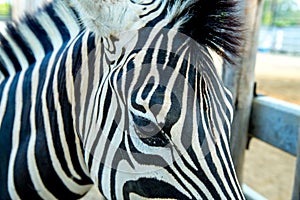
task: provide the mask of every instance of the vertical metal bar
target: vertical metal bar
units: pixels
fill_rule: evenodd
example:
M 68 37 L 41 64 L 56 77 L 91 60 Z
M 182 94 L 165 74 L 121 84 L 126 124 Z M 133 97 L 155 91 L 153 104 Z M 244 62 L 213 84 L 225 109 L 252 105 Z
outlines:
M 300 130 L 299 128 L 298 141 L 298 150 L 297 161 L 295 175 L 294 183 L 293 194 L 292 200 L 299 200 L 300 198 Z

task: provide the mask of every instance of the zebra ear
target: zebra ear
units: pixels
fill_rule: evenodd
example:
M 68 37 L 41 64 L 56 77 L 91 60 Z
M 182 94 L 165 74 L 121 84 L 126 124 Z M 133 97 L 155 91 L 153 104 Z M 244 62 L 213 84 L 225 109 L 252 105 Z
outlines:
M 240 54 L 242 39 L 243 32 L 242 27 L 242 17 L 241 13 L 238 8 L 242 5 L 238 4 L 236 0 L 198 0 L 190 7 L 185 11 L 187 15 L 191 16 L 189 20 L 184 24 L 182 26 L 181 31 L 185 34 L 191 37 L 198 42 L 198 43 L 209 47 L 215 51 L 225 59 L 225 61 L 233 64 L 236 57 Z

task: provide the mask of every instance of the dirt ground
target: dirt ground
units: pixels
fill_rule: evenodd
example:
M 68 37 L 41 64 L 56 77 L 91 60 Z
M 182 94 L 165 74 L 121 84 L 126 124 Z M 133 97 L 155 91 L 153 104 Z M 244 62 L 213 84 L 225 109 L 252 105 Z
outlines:
M 246 151 L 244 171 L 244 183 L 265 197 L 270 200 L 287 200 L 291 199 L 294 177 L 296 161 L 296 158 L 286 153 L 272 147 L 258 140 L 251 140 L 250 149 Z M 264 94 L 300 105 L 300 57 L 282 55 L 260 54 L 260 52 L 257 56 L 256 73 L 256 79 L 259 94 Z

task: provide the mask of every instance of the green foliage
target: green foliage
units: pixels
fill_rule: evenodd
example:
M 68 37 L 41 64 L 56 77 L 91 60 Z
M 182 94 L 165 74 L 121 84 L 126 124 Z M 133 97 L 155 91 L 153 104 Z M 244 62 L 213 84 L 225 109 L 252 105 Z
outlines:
M 265 0 L 264 9 L 263 7 L 262 25 L 267 26 L 280 26 L 278 27 L 295 26 L 300 25 L 300 9 L 296 2 L 293 0 Z
M 11 9 L 10 8 L 10 4 L 8 3 L 3 3 L 1 4 L 0 5 L 0 16 L 9 16 L 10 14 Z

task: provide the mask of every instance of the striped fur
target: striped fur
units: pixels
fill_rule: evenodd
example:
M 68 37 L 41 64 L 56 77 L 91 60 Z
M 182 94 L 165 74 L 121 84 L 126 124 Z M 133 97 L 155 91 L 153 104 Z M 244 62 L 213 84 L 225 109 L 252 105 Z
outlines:
M 6 78 L 6 77 L 13 76 L 18 72 L 31 66 L 40 64 L 45 56 L 49 56 L 51 54 L 55 54 L 69 44 L 67 43 L 78 34 L 82 28 L 78 20 L 77 14 L 72 7 L 63 1 L 55 0 L 54 2 L 44 7 L 45 8 L 38 11 L 34 16 L 30 15 L 27 16 L 19 22 L 8 22 L 4 30 L 1 30 L 0 37 L 0 82 Z
M 129 2 L 147 6 L 150 10 L 139 16 L 147 22 L 138 29 L 130 28 L 126 31 L 118 32 L 78 31 L 77 36 L 57 45 L 57 50 L 40 57 L 40 61 L 24 67 L 17 73 L 6 78 L 0 85 L 0 145 L 2 149 L 0 155 L 3 160 L 0 164 L 0 194 L 2 199 L 77 199 L 83 196 L 89 191 L 93 184 L 97 185 L 102 195 L 108 199 L 244 199 L 235 174 L 229 150 L 229 134 L 233 112 L 229 93 L 218 77 L 208 48 L 219 49 L 225 54 L 235 54 L 238 38 L 231 46 L 230 41 L 216 40 L 212 41 L 208 32 L 195 40 L 198 27 L 192 32 L 187 31 L 192 27 L 188 24 L 194 17 L 186 18 L 187 14 L 195 11 L 184 6 L 173 18 L 168 14 L 179 9 L 177 1 L 162 1 Z M 211 1 L 224 3 L 222 9 L 230 9 L 233 4 L 222 1 Z M 191 8 L 204 7 L 203 1 L 196 1 Z

